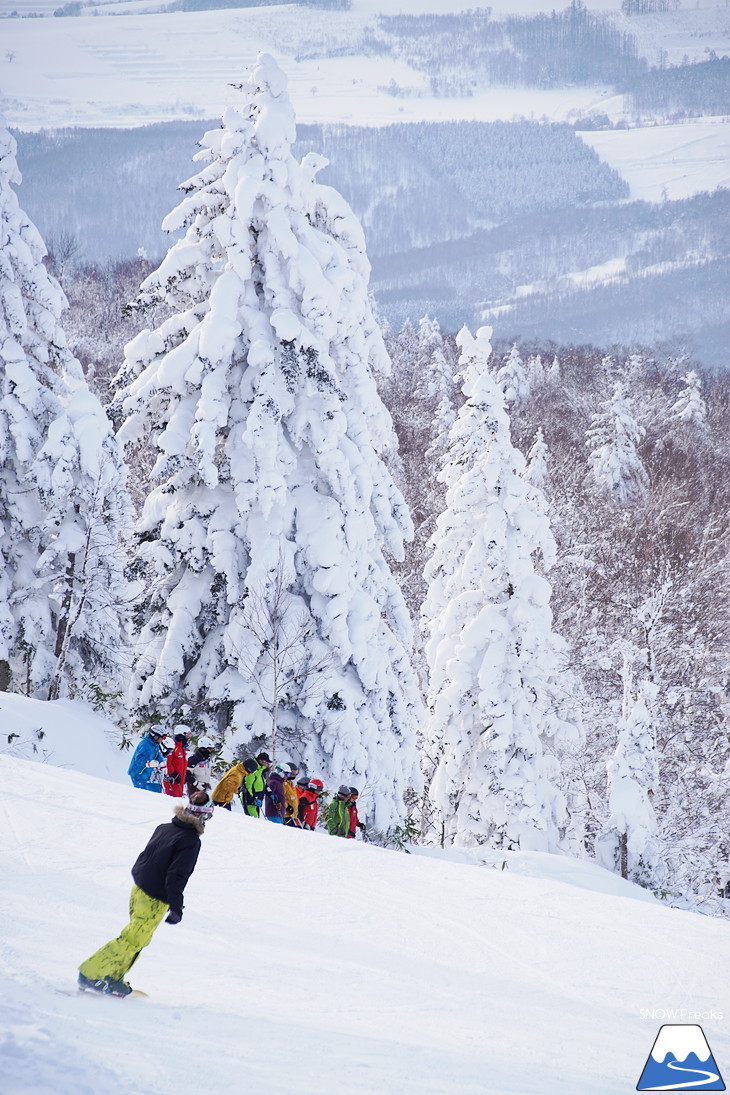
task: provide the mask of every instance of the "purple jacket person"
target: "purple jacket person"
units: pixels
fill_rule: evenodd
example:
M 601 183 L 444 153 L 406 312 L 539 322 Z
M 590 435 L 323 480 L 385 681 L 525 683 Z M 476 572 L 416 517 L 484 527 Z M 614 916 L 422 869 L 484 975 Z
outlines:
M 276 823 L 283 823 L 285 806 L 284 778 L 288 775 L 289 769 L 285 765 L 275 764 L 268 777 L 264 800 L 264 815 L 266 819 Z

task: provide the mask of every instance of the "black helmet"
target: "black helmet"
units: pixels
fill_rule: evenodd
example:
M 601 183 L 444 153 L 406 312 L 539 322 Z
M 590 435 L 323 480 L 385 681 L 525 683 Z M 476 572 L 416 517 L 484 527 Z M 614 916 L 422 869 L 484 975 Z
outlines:
M 259 766 L 258 762 L 255 758 L 249 757 L 242 761 L 244 767 L 249 774 L 253 774 L 257 770 Z

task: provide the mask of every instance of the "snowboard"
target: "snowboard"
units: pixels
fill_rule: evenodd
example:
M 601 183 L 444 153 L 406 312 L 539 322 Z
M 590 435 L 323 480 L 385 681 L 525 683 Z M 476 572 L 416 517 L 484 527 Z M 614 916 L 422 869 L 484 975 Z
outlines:
M 130 993 L 125 996 L 120 996 L 109 993 L 102 993 L 87 989 L 78 988 L 72 989 L 58 988 L 54 990 L 61 994 L 73 997 L 85 996 L 116 999 L 141 998 L 148 999 L 148 994 L 141 990 L 135 989 Z

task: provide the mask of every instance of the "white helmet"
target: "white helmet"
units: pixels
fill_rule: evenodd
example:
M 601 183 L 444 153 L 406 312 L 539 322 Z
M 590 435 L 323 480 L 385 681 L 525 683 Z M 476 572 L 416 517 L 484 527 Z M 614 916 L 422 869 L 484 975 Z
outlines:
M 210 737 L 206 735 L 198 740 L 198 747 L 203 747 L 211 749 L 215 749 L 215 743 Z
M 167 736 L 162 739 L 160 743 L 163 749 L 168 751 L 172 751 L 175 747 L 175 743 L 172 737 Z

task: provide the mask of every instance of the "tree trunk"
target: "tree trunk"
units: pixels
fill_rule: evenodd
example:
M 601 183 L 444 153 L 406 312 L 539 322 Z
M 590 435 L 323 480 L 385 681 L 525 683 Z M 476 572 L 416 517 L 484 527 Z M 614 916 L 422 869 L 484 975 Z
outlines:
M 626 832 L 619 834 L 620 873 L 622 878 L 627 879 L 628 877 L 628 861 L 627 838 Z

